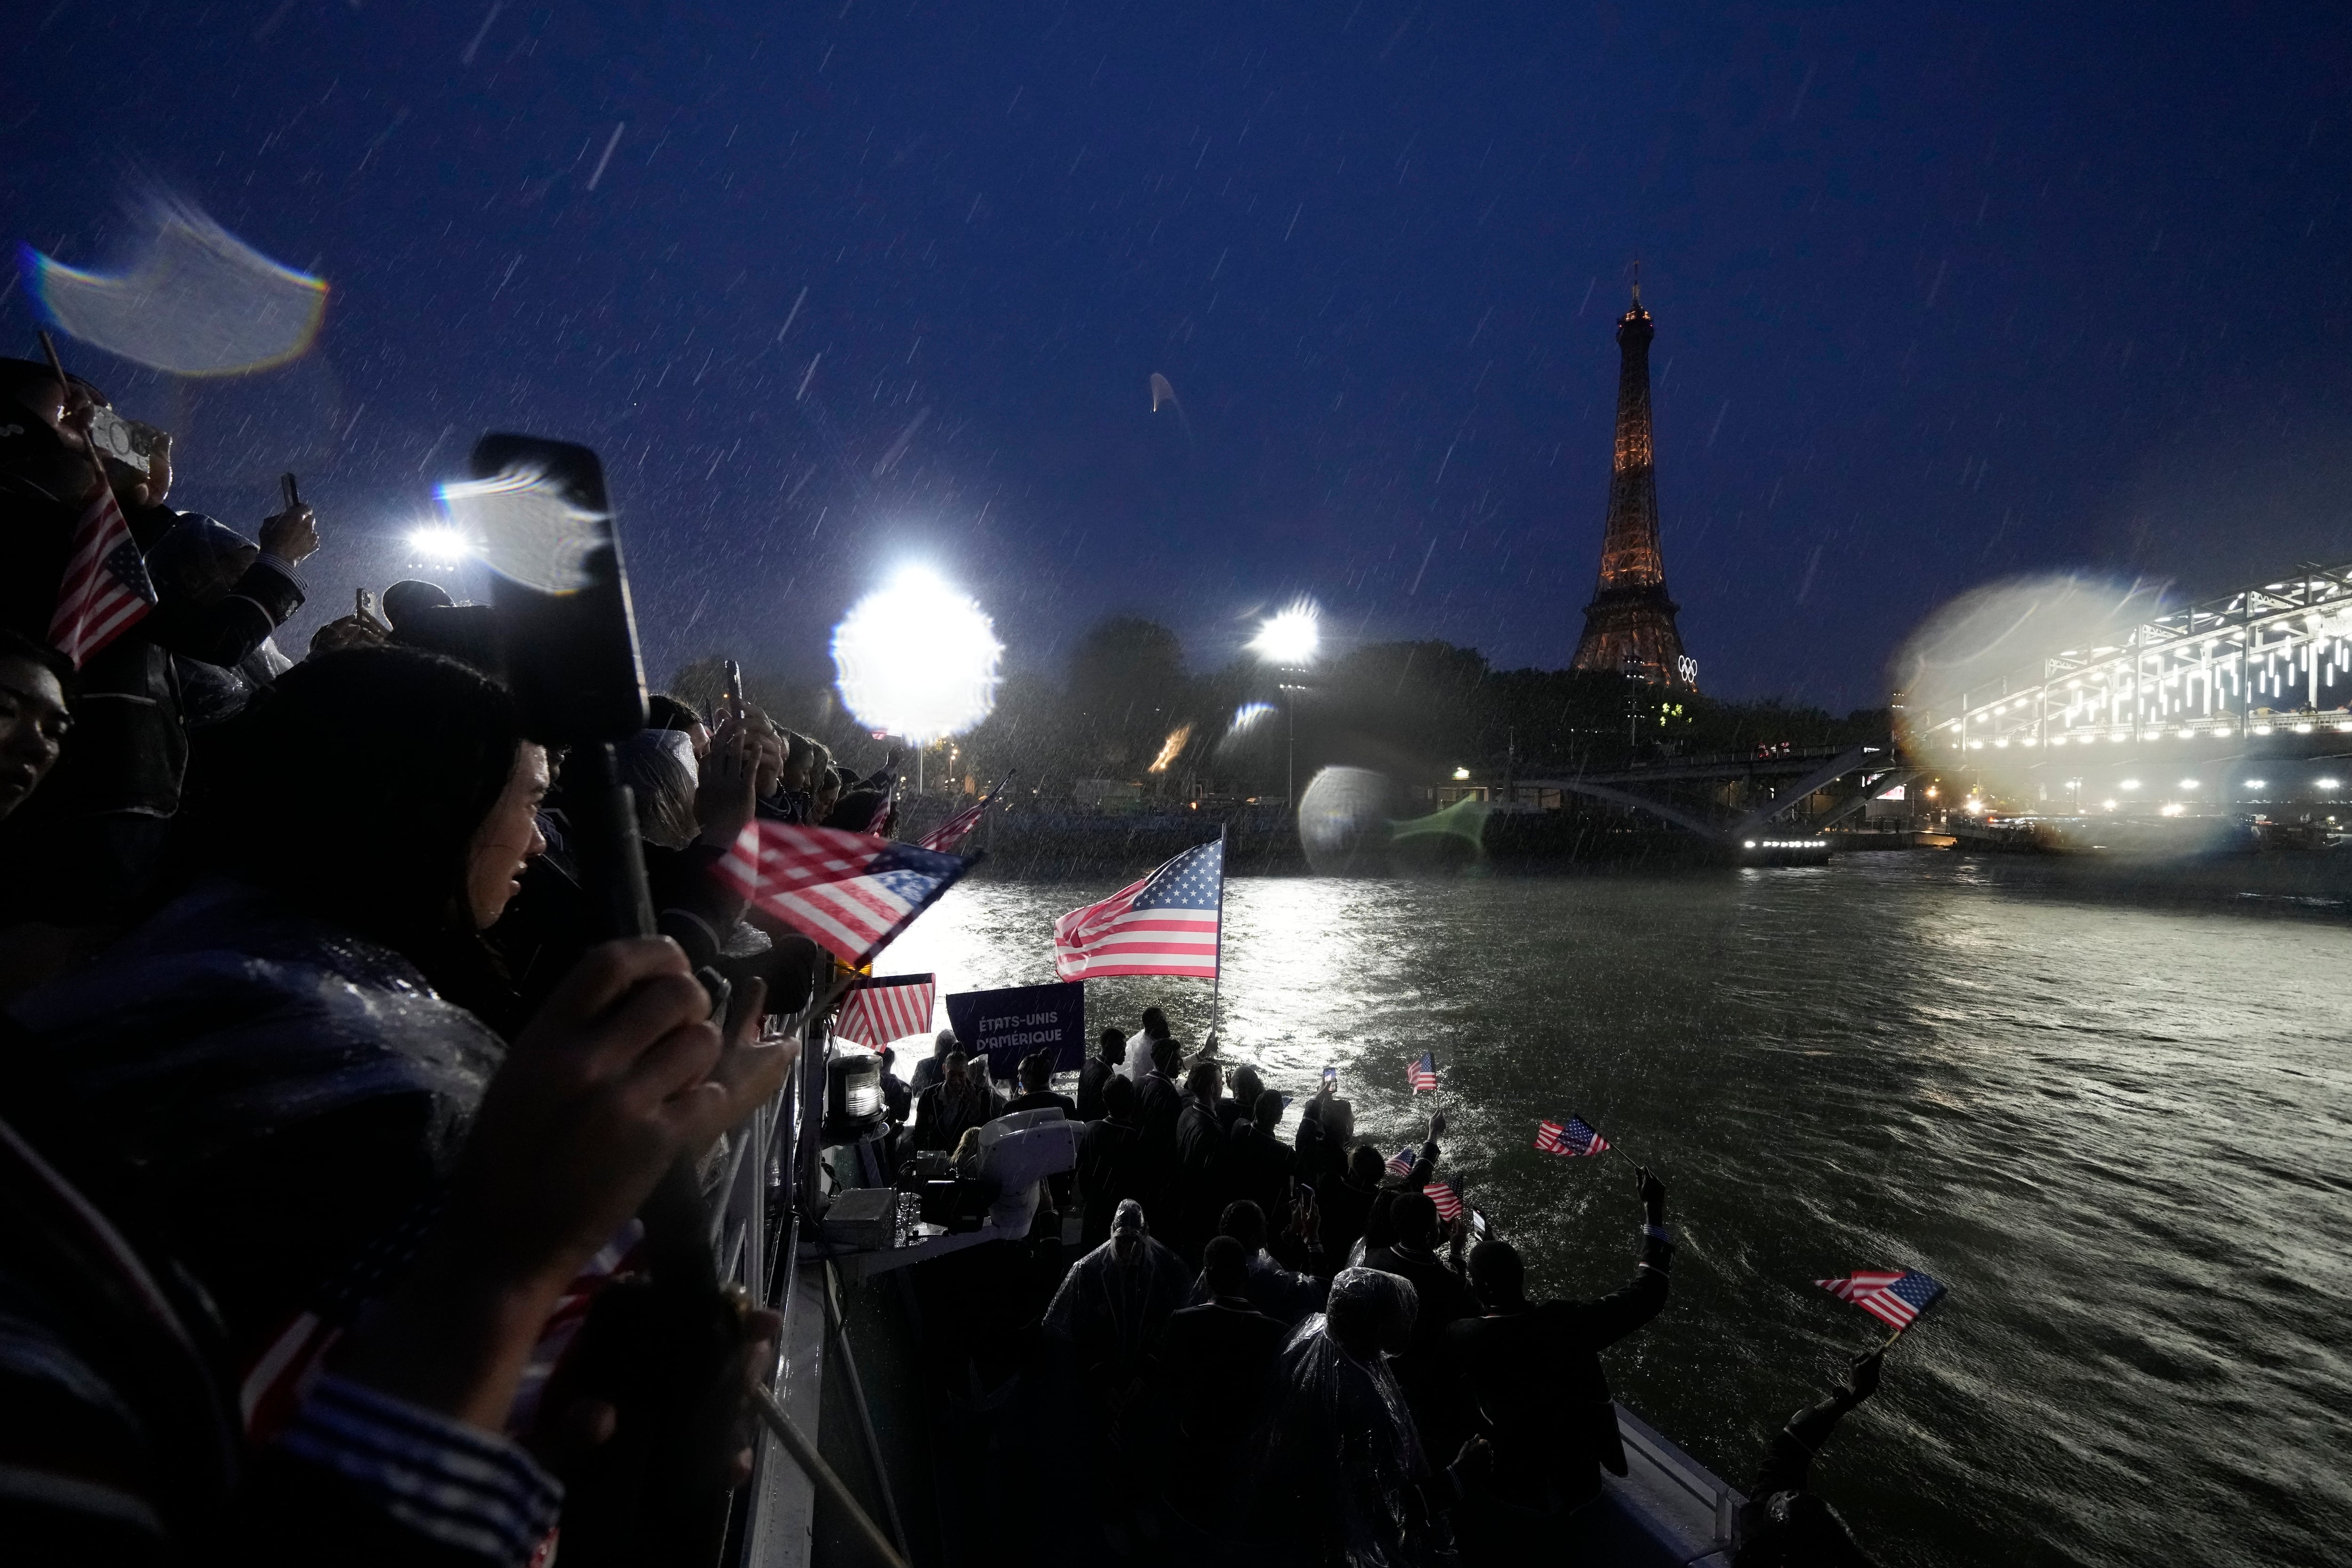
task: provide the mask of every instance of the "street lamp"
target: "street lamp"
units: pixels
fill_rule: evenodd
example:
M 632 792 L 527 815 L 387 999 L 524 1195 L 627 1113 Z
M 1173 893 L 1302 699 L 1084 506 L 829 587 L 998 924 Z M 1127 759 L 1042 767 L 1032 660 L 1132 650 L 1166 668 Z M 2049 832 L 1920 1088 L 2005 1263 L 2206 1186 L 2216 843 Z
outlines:
M 1318 608 L 1310 601 L 1302 599 L 1262 623 L 1258 634 L 1246 647 L 1277 670 L 1277 689 L 1292 695 L 1285 700 L 1287 736 L 1286 742 L 1286 799 L 1295 816 L 1298 808 L 1295 777 L 1295 695 L 1303 687 L 1279 679 L 1281 672 L 1302 672 L 1311 663 L 1319 645 Z

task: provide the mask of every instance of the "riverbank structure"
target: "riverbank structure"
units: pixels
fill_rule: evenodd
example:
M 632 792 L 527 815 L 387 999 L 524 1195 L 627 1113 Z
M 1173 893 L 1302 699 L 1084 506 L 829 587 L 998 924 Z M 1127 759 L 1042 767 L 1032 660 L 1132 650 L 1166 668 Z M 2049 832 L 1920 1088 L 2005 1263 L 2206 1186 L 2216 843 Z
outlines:
M 1636 278 L 1629 309 L 1617 323 L 1621 367 L 1609 504 L 1596 594 L 1585 609 L 1585 626 L 1571 665 L 1575 669 L 1616 671 L 1650 682 L 1696 689 L 1696 664 L 1685 656 L 1675 621 L 1679 607 L 1667 593 L 1663 565 L 1654 477 L 1649 350 L 1655 333 L 1650 315 L 1643 306 Z

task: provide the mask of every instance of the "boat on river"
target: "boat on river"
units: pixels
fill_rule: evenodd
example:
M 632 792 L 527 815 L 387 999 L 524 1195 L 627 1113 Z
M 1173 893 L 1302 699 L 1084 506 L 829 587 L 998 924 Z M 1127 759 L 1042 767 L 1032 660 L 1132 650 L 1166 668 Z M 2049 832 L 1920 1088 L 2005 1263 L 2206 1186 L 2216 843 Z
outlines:
M 842 1094 L 822 1049 L 809 1049 L 793 1089 L 730 1147 L 717 1233 L 736 1279 L 785 1318 L 773 1418 L 757 1451 L 753 1481 L 740 1492 L 726 1546 L 728 1568 L 852 1568 L 892 1561 L 945 1568 L 1006 1561 L 1000 1516 L 1069 1487 L 1046 1457 L 1034 1482 L 1014 1486 L 987 1468 L 1001 1458 L 1014 1373 L 993 1384 L 971 1371 L 965 1386 L 949 1386 L 926 1350 L 927 1330 L 945 1313 L 968 1321 L 986 1307 L 986 1260 L 1013 1254 L 1029 1224 L 1000 1230 L 992 1219 L 925 1223 L 919 1196 L 891 1187 L 871 1135 L 828 1140 L 824 1130 L 829 1077 L 838 1132 Z M 1620 1403 L 1617 1412 L 1629 1472 L 1606 1479 L 1603 1498 L 1579 1515 L 1579 1560 L 1614 1568 L 1728 1567 L 1743 1496 Z M 1065 1259 L 1077 1257 L 1076 1218 L 1068 1218 Z

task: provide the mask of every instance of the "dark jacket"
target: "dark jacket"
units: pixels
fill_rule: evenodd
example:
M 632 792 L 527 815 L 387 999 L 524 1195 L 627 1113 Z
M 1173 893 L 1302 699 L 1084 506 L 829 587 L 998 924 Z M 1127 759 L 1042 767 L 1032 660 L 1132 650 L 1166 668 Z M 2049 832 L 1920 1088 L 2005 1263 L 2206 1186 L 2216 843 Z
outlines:
M 1245 1297 L 1213 1297 L 1204 1304 L 1190 1306 L 1172 1313 L 1160 1334 L 1156 1379 L 1173 1405 L 1183 1442 L 1197 1455 L 1212 1457 L 1223 1454 L 1252 1431 L 1266 1402 L 1271 1369 L 1289 1331 L 1286 1323 L 1256 1310 Z
M 916 1103 L 915 1149 L 952 1153 L 965 1131 L 986 1124 L 998 1111 L 994 1097 L 968 1080 L 960 1087 L 944 1079 L 922 1091 Z
M 504 1045 L 476 1016 L 437 996 L 406 959 L 250 888 L 217 880 L 173 901 L 84 969 L 20 996 L 8 1012 L 26 1037 L 5 1091 L 31 1111 L 15 1118 L 69 1178 L 148 1248 L 179 1260 L 214 1299 L 237 1356 L 256 1355 L 299 1310 L 350 1316 L 362 1302 L 354 1270 L 404 1262 L 397 1240 L 436 1196 Z
M 1341 1174 L 1328 1174 L 1317 1184 L 1317 1202 L 1320 1215 L 1319 1234 L 1332 1271 L 1343 1267 L 1361 1236 L 1378 1189 L 1355 1186 Z
M 1091 1058 L 1082 1068 L 1076 1103 L 1077 1118 L 1083 1121 L 1100 1120 L 1106 1113 L 1103 1101 L 1104 1089 L 1109 1079 L 1118 1074 L 1118 1067 Z
M 1479 1427 L 1494 1444 L 1496 1489 L 1509 1499 L 1541 1507 L 1548 1489 L 1570 1505 L 1598 1493 L 1601 1468 L 1622 1476 L 1627 1466 L 1599 1352 L 1654 1319 L 1667 1300 L 1672 1244 L 1645 1234 L 1634 1280 L 1614 1293 L 1594 1301 L 1552 1300 L 1503 1314 L 1465 1318 L 1443 1331 L 1445 1367 Z
M 1140 1132 L 1132 1123 L 1108 1119 L 1086 1123 L 1079 1138 L 1076 1161 L 1076 1197 L 1083 1209 L 1083 1245 L 1092 1249 L 1108 1239 L 1111 1223 L 1120 1200 L 1144 1197 L 1145 1173 Z
M 1076 1103 L 1068 1098 L 1050 1090 L 1024 1092 L 1006 1101 L 1003 1111 L 1006 1115 L 1045 1109 L 1060 1109 L 1066 1120 L 1077 1121 Z
M 0 903 L 16 914 L 75 924 L 102 919 L 139 893 L 154 875 L 162 846 L 159 826 L 179 812 L 189 752 L 175 654 L 215 665 L 234 666 L 247 657 L 303 603 L 303 589 L 291 565 L 265 554 L 220 598 L 202 603 L 167 593 L 150 613 L 99 651 L 66 683 L 76 727 L 44 786 L 0 827 Z M 47 641 L 47 604 L 53 607 L 64 559 L 43 547 L 11 564 L 48 585 L 38 593 L 24 581 L 9 597 L 11 625 L 37 641 Z M 68 539 L 78 513 L 59 504 L 40 506 L 19 488 L 5 499 L 13 522 L 47 541 L 61 527 Z M 160 508 L 126 510 L 126 522 L 142 552 L 178 525 L 220 526 L 208 520 Z

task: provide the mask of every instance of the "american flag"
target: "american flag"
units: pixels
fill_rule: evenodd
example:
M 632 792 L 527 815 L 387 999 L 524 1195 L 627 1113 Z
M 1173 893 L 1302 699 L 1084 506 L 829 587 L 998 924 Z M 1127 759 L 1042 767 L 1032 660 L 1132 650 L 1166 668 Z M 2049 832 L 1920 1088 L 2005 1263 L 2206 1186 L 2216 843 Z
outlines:
M 110 488 L 100 485 L 99 494 L 77 524 L 47 638 L 77 668 L 153 609 L 158 596 Z
M 1454 1184 L 1442 1181 L 1432 1181 L 1423 1187 L 1424 1194 L 1432 1200 L 1439 1218 L 1450 1221 L 1458 1218 L 1463 1212 L 1464 1206 L 1459 1191 Z
M 972 805 L 959 811 L 918 841 L 922 848 L 950 853 L 975 829 L 1003 788 L 1002 782 Z
M 1858 1271 L 1847 1277 L 1815 1281 L 1839 1298 L 1863 1308 L 1898 1331 L 1906 1329 L 1946 1293 L 1946 1286 L 1918 1271 L 1882 1270 Z
M 887 1042 L 929 1032 L 937 993 L 935 973 L 915 973 L 866 979 L 855 983 L 847 993 L 833 1033 L 839 1037 L 877 1048 Z
M 970 860 L 840 830 L 762 819 L 751 823 L 718 867 L 721 879 L 760 908 L 802 932 L 853 967 L 861 967 L 970 869 Z
M 1409 1175 L 1416 1163 L 1417 1152 L 1413 1147 L 1408 1146 L 1399 1150 L 1397 1153 L 1384 1162 L 1384 1167 L 1389 1173 L 1401 1177 Z
M 1181 853 L 1144 879 L 1099 902 L 1064 914 L 1055 924 L 1056 973 L 1065 981 L 1118 975 L 1166 975 L 1214 979 L 1219 966 L 1223 842 L 1221 837 Z
M 1410 1088 L 1412 1092 L 1435 1091 L 1438 1086 L 1433 1052 L 1424 1051 L 1418 1059 L 1409 1065 L 1408 1071 Z
M 1541 1122 L 1534 1145 L 1538 1150 L 1565 1156 L 1596 1155 L 1609 1148 L 1610 1144 L 1597 1131 L 1579 1117 L 1572 1115 L 1563 1123 L 1547 1121 Z

